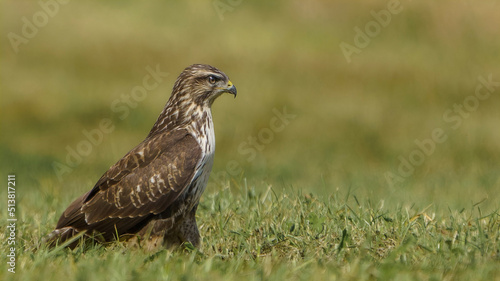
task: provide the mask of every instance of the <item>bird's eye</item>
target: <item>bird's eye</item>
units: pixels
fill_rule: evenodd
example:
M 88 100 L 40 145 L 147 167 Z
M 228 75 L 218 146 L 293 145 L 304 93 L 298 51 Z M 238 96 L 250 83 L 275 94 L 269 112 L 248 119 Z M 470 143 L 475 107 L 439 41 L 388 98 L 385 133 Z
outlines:
M 213 76 L 211 74 L 208 78 L 209 83 L 214 84 L 215 84 L 217 79 Z

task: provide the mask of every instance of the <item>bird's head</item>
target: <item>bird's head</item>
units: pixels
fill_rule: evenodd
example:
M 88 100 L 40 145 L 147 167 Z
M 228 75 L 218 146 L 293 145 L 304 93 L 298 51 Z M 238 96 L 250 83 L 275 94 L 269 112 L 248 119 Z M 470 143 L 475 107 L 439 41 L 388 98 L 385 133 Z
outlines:
M 150 132 L 148 138 L 158 132 L 184 126 L 192 122 L 204 114 L 206 110 L 210 111 L 211 106 L 215 99 L 224 93 L 228 93 L 232 94 L 236 97 L 237 92 L 235 87 L 229 79 L 227 75 L 213 66 L 200 64 L 194 64 L 184 69 L 177 79 L 174 85 L 171 96 Z
M 213 66 L 201 64 L 194 64 L 184 69 L 175 82 L 171 98 L 176 99 L 179 101 L 195 102 L 198 106 L 206 106 L 210 107 L 215 99 L 224 93 L 228 93 L 232 94 L 236 97 L 237 92 L 236 88 L 229 79 L 227 75 Z

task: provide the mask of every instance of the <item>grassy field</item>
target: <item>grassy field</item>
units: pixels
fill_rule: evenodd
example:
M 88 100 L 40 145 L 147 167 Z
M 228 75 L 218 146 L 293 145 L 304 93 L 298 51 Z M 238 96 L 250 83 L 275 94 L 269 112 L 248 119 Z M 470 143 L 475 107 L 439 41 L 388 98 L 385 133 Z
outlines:
M 500 131 L 498 127 L 500 100 L 500 10 L 497 1 L 277 1 L 213 1 L 190 3 L 114 1 L 56 2 L 54 1 L 2 1 L 0 89 L 0 162 L 1 180 L 0 199 L 1 280 L 459 280 L 500 280 Z M 168 98 L 175 79 L 183 68 L 193 63 L 209 63 L 225 71 L 239 90 L 236 100 L 224 95 L 213 106 L 218 148 L 211 180 L 199 206 L 198 217 L 202 238 L 201 248 L 153 252 L 127 248 L 120 243 L 71 251 L 62 249 L 32 251 L 43 236 L 52 230 L 62 212 L 72 200 L 89 189 L 108 168 L 145 137 Z M 10 273 L 7 255 L 10 251 L 7 175 L 16 174 L 16 273 Z M 161 72 L 153 89 L 138 97 L 133 91 L 154 70 Z

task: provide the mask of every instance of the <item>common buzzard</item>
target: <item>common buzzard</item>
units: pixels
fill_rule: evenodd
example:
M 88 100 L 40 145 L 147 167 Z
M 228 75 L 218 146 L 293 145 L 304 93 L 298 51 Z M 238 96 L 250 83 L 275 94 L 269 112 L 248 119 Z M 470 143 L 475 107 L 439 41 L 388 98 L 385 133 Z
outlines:
M 199 246 L 200 238 L 195 216 L 200 197 L 206 187 L 213 163 L 215 147 L 215 138 L 211 110 L 211 106 L 216 98 L 225 93 L 237 94 L 236 89 L 226 74 L 211 65 L 195 64 L 184 69 L 175 82 L 171 96 L 147 137 L 109 169 L 97 182 L 92 190 L 84 194 L 69 205 L 60 218 L 54 231 L 48 235 L 46 241 L 51 245 L 59 244 L 84 231 L 84 237 L 94 237 L 97 241 L 104 242 L 125 238 L 168 247 L 186 242 Z M 69 247 L 76 247 L 78 240 L 70 243 Z

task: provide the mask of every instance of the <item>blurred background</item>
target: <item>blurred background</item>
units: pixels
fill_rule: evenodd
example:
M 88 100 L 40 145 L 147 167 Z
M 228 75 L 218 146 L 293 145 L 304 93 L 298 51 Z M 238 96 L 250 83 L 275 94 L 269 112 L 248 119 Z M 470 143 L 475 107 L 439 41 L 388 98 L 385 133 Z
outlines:
M 208 194 L 227 188 L 236 193 L 251 187 L 265 191 L 270 185 L 275 193 L 303 191 L 321 196 L 340 195 L 385 206 L 416 205 L 422 208 L 431 205 L 437 210 L 472 208 L 477 202 L 485 210 L 498 210 L 500 195 L 500 132 L 499 127 L 500 87 L 495 82 L 485 83 L 478 78 L 500 82 L 500 6 L 497 1 L 368 1 L 146 1 L 9 1 L 2 1 L 1 71 L 1 169 L 3 175 L 13 173 L 17 175 L 19 208 L 28 205 L 45 213 L 50 203 L 49 220 L 56 220 L 62 210 L 77 196 L 90 189 L 103 173 L 127 152 L 144 139 L 170 95 L 175 78 L 187 66 L 194 63 L 210 63 L 225 72 L 238 89 L 237 99 L 227 95 L 218 99 L 213 107 L 217 144 L 216 157 Z M 156 72 L 155 88 L 138 93 L 146 76 Z M 435 129 L 441 132 L 441 142 L 427 142 L 427 150 L 419 148 L 415 141 L 432 140 Z M 475 97 L 477 85 L 482 85 L 483 100 Z

